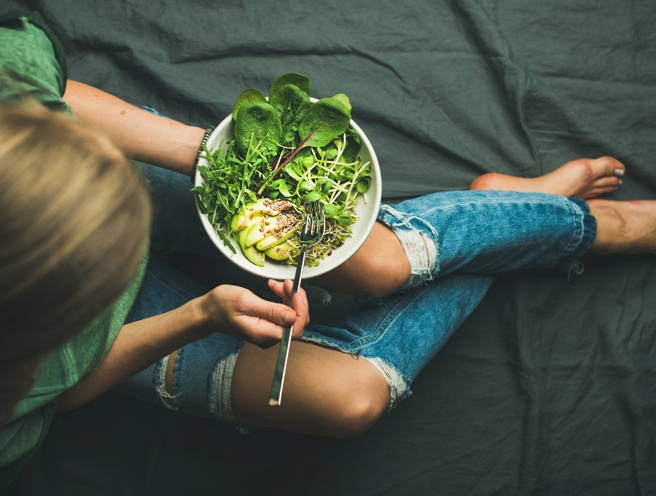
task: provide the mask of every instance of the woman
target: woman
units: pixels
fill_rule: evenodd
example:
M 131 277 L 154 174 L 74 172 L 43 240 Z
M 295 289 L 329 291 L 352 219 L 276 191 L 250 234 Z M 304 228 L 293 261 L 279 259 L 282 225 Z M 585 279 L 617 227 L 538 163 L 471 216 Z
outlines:
M 655 250 L 656 207 L 653 202 L 628 203 L 571 200 L 557 194 L 591 198 L 617 188 L 625 167 L 614 159 L 578 160 L 537 181 L 485 175 L 471 185 L 475 191 L 431 195 L 393 207 L 385 206 L 371 236 L 352 259 L 317 282 L 330 288 L 377 296 L 389 296 L 382 305 L 365 305 L 339 328 L 316 326 L 303 332 L 309 314 L 303 293 L 296 296 L 293 313 L 286 305 L 261 300 L 243 288 L 223 285 L 207 291 L 153 258 L 146 266 L 148 206 L 141 184 L 123 156 L 159 166 L 143 166 L 150 190 L 159 202 L 152 241 L 156 245 L 168 234 L 157 220 L 167 213 L 196 216 L 183 175 L 191 172 L 204 132 L 131 106 L 99 90 L 67 80 L 56 41 L 48 37 L 38 18 L 20 13 L 0 30 L 0 62 L 11 78 L 3 78 L 0 94 L 6 97 L 26 92 L 56 110 L 70 109 L 85 125 L 45 110 L 14 106 L 2 111 L 5 146 L 0 164 L 3 181 L 0 234 L 5 240 L 25 239 L 18 248 L 0 258 L 3 356 L 2 383 L 23 382 L 1 403 L 5 424 L 0 439 L 22 440 L 3 444 L 0 467 L 19 468 L 44 435 L 53 410 L 73 409 L 115 386 L 126 392 L 182 411 L 300 432 L 339 436 L 356 435 L 371 426 L 386 409 L 408 394 L 411 381 L 482 298 L 498 272 L 530 266 L 571 266 L 584 252 L 619 253 Z M 294 323 L 296 339 L 290 358 L 283 406 L 270 409 L 267 400 L 277 347 L 265 348 L 280 339 L 282 326 Z M 40 63 L 17 61 L 11 44 L 26 41 Z M 290 283 L 268 282 L 271 289 L 286 302 Z M 35 208 L 15 210 L 9 192 Z M 179 219 L 168 226 L 183 230 L 192 225 Z M 65 257 L 56 250 L 71 245 L 78 249 Z M 42 160 L 52 156 L 65 164 L 58 167 Z M 198 248 L 207 240 L 197 224 Z M 31 387 L 31 373 L 37 366 L 35 386 Z M 68 232 L 58 226 L 71 220 Z M 5 284 L 4 274 L 16 274 Z

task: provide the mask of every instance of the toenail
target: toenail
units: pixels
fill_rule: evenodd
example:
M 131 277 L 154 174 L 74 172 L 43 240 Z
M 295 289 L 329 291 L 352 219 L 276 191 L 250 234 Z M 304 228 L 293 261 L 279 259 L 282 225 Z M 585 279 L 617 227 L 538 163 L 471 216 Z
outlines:
M 623 169 L 616 168 L 614 171 L 614 175 L 619 176 L 623 176 L 625 172 Z

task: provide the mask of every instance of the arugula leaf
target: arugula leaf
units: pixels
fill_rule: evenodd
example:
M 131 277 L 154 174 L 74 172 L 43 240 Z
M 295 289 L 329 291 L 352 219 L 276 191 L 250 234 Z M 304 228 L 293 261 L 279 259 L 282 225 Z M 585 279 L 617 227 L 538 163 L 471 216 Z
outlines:
M 230 249 L 233 254 L 236 254 L 236 251 L 234 247 L 222 229 L 216 226 L 216 223 L 215 226 L 215 231 L 223 242 L 225 246 L 226 246 Z

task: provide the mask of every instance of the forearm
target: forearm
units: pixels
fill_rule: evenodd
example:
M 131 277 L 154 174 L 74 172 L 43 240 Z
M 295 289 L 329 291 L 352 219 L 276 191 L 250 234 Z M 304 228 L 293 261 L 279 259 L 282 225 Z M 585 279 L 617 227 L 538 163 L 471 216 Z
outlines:
M 176 171 L 189 176 L 199 147 L 204 134 L 204 129 L 185 125 L 179 122 L 159 116 L 129 104 L 114 96 L 85 84 L 68 80 L 64 99 L 78 118 L 90 126 L 103 132 L 119 147 L 128 158 Z
M 187 344 L 208 335 L 207 325 L 198 300 L 193 300 L 173 311 L 123 326 L 119 334 L 109 351 L 91 375 L 54 400 L 56 412 L 71 410 L 88 402 L 154 363 L 160 359 Z
M 295 294 L 293 310 L 287 304 L 292 291 L 292 280 L 283 283 L 269 281 L 270 288 L 286 303 L 274 303 L 260 298 L 244 288 L 228 285 L 218 286 L 205 295 L 195 299 L 172 311 L 123 326 L 109 351 L 92 374 L 54 400 L 56 412 L 69 410 L 82 405 L 129 378 L 169 354 L 190 343 L 220 332 L 260 346 L 270 346 L 281 340 L 284 326 L 293 326 L 295 338 L 300 338 L 309 319 L 307 300 L 304 290 Z

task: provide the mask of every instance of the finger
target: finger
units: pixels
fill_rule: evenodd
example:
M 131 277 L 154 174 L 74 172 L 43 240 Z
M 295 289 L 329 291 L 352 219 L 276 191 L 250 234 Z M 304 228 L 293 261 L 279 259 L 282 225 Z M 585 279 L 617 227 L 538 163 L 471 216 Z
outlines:
M 293 281 L 290 279 L 288 279 L 284 281 L 284 286 L 285 292 L 288 297 L 292 295 L 291 294 L 293 290 Z
M 249 316 L 261 318 L 275 325 L 284 326 L 292 325 L 296 320 L 297 315 L 295 311 L 285 304 L 271 302 L 260 298 L 255 295 L 251 294 L 250 297 L 243 299 L 238 309 L 239 313 Z
M 295 294 L 293 298 L 294 308 L 297 315 L 293 327 L 293 339 L 300 339 L 303 334 L 305 326 L 309 321 L 309 311 L 307 299 L 305 291 L 301 290 Z
M 237 319 L 237 324 L 239 331 L 237 336 L 246 341 L 265 349 L 270 347 L 280 342 L 283 336 L 283 327 L 272 323 L 265 319 L 244 315 Z
M 304 305 L 307 310 L 307 314 L 305 322 L 305 325 L 309 324 L 310 322 L 309 306 L 309 302 L 307 296 L 307 294 L 304 289 L 301 288 L 300 290 L 300 294 L 301 292 L 304 303 Z
M 282 298 L 286 296 L 283 282 L 271 279 L 268 280 L 268 285 L 271 290 L 278 296 Z
M 288 286 L 284 283 L 280 281 L 270 280 L 268 285 L 271 290 L 279 297 L 282 299 L 284 304 L 289 304 L 290 291 L 287 290 Z

